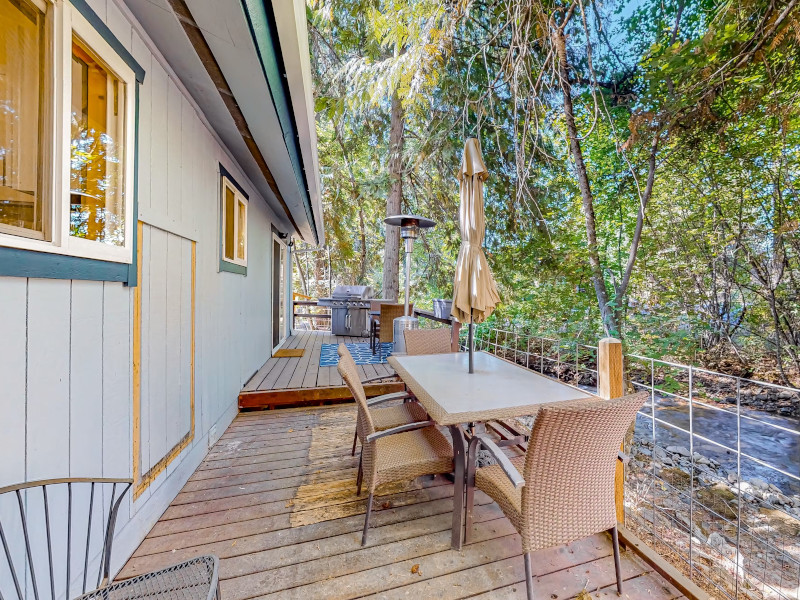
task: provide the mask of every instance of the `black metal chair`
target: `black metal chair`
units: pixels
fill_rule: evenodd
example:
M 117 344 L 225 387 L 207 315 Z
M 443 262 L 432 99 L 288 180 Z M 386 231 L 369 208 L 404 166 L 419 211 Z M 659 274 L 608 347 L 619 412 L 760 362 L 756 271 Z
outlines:
M 0 488 L 0 543 L 5 560 L 0 559 L 0 600 L 62 600 L 76 597 L 109 599 L 112 591 L 115 599 L 180 597 L 201 600 L 219 599 L 218 562 L 215 556 L 201 557 L 114 584 L 109 584 L 111 553 L 116 520 L 122 501 L 132 484 L 132 479 L 111 479 L 65 478 L 29 482 Z

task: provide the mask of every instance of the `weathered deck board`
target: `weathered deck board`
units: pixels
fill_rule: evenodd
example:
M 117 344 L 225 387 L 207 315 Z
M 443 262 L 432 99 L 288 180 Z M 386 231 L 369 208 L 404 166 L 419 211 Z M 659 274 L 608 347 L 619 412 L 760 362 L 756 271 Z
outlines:
M 379 488 L 368 547 L 359 546 L 366 498 L 355 496 L 355 479 L 358 457 L 349 456 L 356 407 L 350 405 L 242 413 L 232 423 L 120 573 L 123 578 L 208 552 L 219 556 L 222 594 L 226 600 L 248 600 L 252 598 L 344 599 L 378 596 L 382 598 L 524 598 L 524 586 L 519 537 L 496 505 L 481 493 L 477 494 L 472 542 L 460 552 L 449 550 L 453 486 L 442 476 Z M 534 556 L 535 586 L 540 598 L 574 599 L 582 590 L 616 597 L 610 540 L 604 533 L 569 545 L 539 552 Z M 623 553 L 626 598 L 672 599 L 682 597 L 674 588 L 631 553 Z

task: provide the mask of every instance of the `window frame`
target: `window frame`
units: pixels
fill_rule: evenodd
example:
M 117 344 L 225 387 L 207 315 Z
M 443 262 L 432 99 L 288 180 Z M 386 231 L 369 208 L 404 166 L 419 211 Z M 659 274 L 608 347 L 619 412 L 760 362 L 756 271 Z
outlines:
M 45 94 L 42 142 L 48 145 L 43 151 L 42 202 L 43 236 L 33 237 L 0 231 L 0 246 L 9 248 L 121 263 L 132 264 L 134 243 L 135 196 L 136 85 L 136 74 L 123 57 L 79 9 L 67 1 L 31 0 L 31 4 L 47 7 L 46 19 L 50 30 L 46 39 Z M 124 207 L 124 246 L 116 246 L 69 235 L 70 217 L 70 173 L 69 146 L 71 138 L 71 70 L 73 34 L 125 85 L 124 104 L 124 135 L 122 172 Z
M 249 199 L 228 173 L 221 168 L 220 180 L 220 270 L 227 270 L 242 274 L 246 274 L 248 255 L 249 237 L 248 233 L 249 227 Z M 226 190 L 232 190 L 234 199 L 234 240 L 233 259 L 226 257 L 225 252 L 225 241 L 227 218 L 225 207 L 226 201 Z M 237 258 L 237 249 L 239 236 L 238 215 L 238 209 L 239 203 L 243 204 L 245 212 L 244 223 L 244 259 Z

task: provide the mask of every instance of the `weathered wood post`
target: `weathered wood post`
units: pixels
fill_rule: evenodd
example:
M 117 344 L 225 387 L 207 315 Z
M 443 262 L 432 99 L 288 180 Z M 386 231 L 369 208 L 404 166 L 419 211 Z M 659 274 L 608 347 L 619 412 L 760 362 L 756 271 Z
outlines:
M 451 352 L 459 352 L 459 342 L 461 323 L 455 319 L 451 319 Z
M 622 342 L 614 338 L 604 338 L 599 341 L 597 362 L 598 374 L 597 384 L 598 388 L 598 394 L 601 398 L 608 399 L 618 398 L 624 395 L 624 380 Z M 624 463 L 619 459 L 616 466 L 615 485 L 615 496 L 617 519 L 620 523 L 624 522 Z

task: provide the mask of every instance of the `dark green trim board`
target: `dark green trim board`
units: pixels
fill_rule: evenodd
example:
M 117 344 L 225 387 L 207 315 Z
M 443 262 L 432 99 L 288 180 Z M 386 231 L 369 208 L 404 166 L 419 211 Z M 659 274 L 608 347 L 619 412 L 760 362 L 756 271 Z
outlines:
M 291 160 L 297 184 L 303 200 L 305 211 L 316 241 L 320 241 L 308 191 L 308 187 L 291 100 L 290 93 L 285 75 L 286 71 L 280 47 L 275 18 L 271 3 L 263 0 L 241 0 L 242 5 L 268 86 L 273 104 L 281 126 L 284 142 Z
M 228 272 L 246 276 L 247 274 L 247 267 L 224 260 L 224 235 L 223 226 L 224 196 L 222 192 L 222 178 L 226 177 L 249 202 L 248 195 L 236 180 L 222 164 L 219 164 L 220 181 L 219 182 L 219 244 L 218 248 L 219 256 L 219 272 Z M 249 228 L 249 209 L 248 211 L 247 227 Z M 246 239 L 249 240 L 249 234 Z
M 245 266 L 235 264 L 224 260 L 220 256 L 219 272 L 228 272 L 245 276 L 247 275 L 247 267 Z
M 138 196 L 139 152 L 139 135 L 140 131 L 139 127 L 140 111 L 140 84 L 137 80 L 135 92 L 134 122 L 135 134 L 134 142 L 133 189 L 133 199 L 132 214 L 133 218 L 132 231 L 132 262 L 128 266 L 128 276 L 126 282 L 127 287 L 136 287 L 138 284 L 138 266 L 137 262 L 138 240 Z
M 70 256 L 12 248 L 0 247 L 0 276 L 8 276 L 40 278 L 127 282 L 129 267 L 128 263 L 119 263 L 89 259 Z
M 70 2 L 125 62 L 134 72 L 136 79 L 138 83 L 144 83 L 145 71 L 139 64 L 123 44 L 118 40 L 105 23 L 84 0 L 70 0 Z

